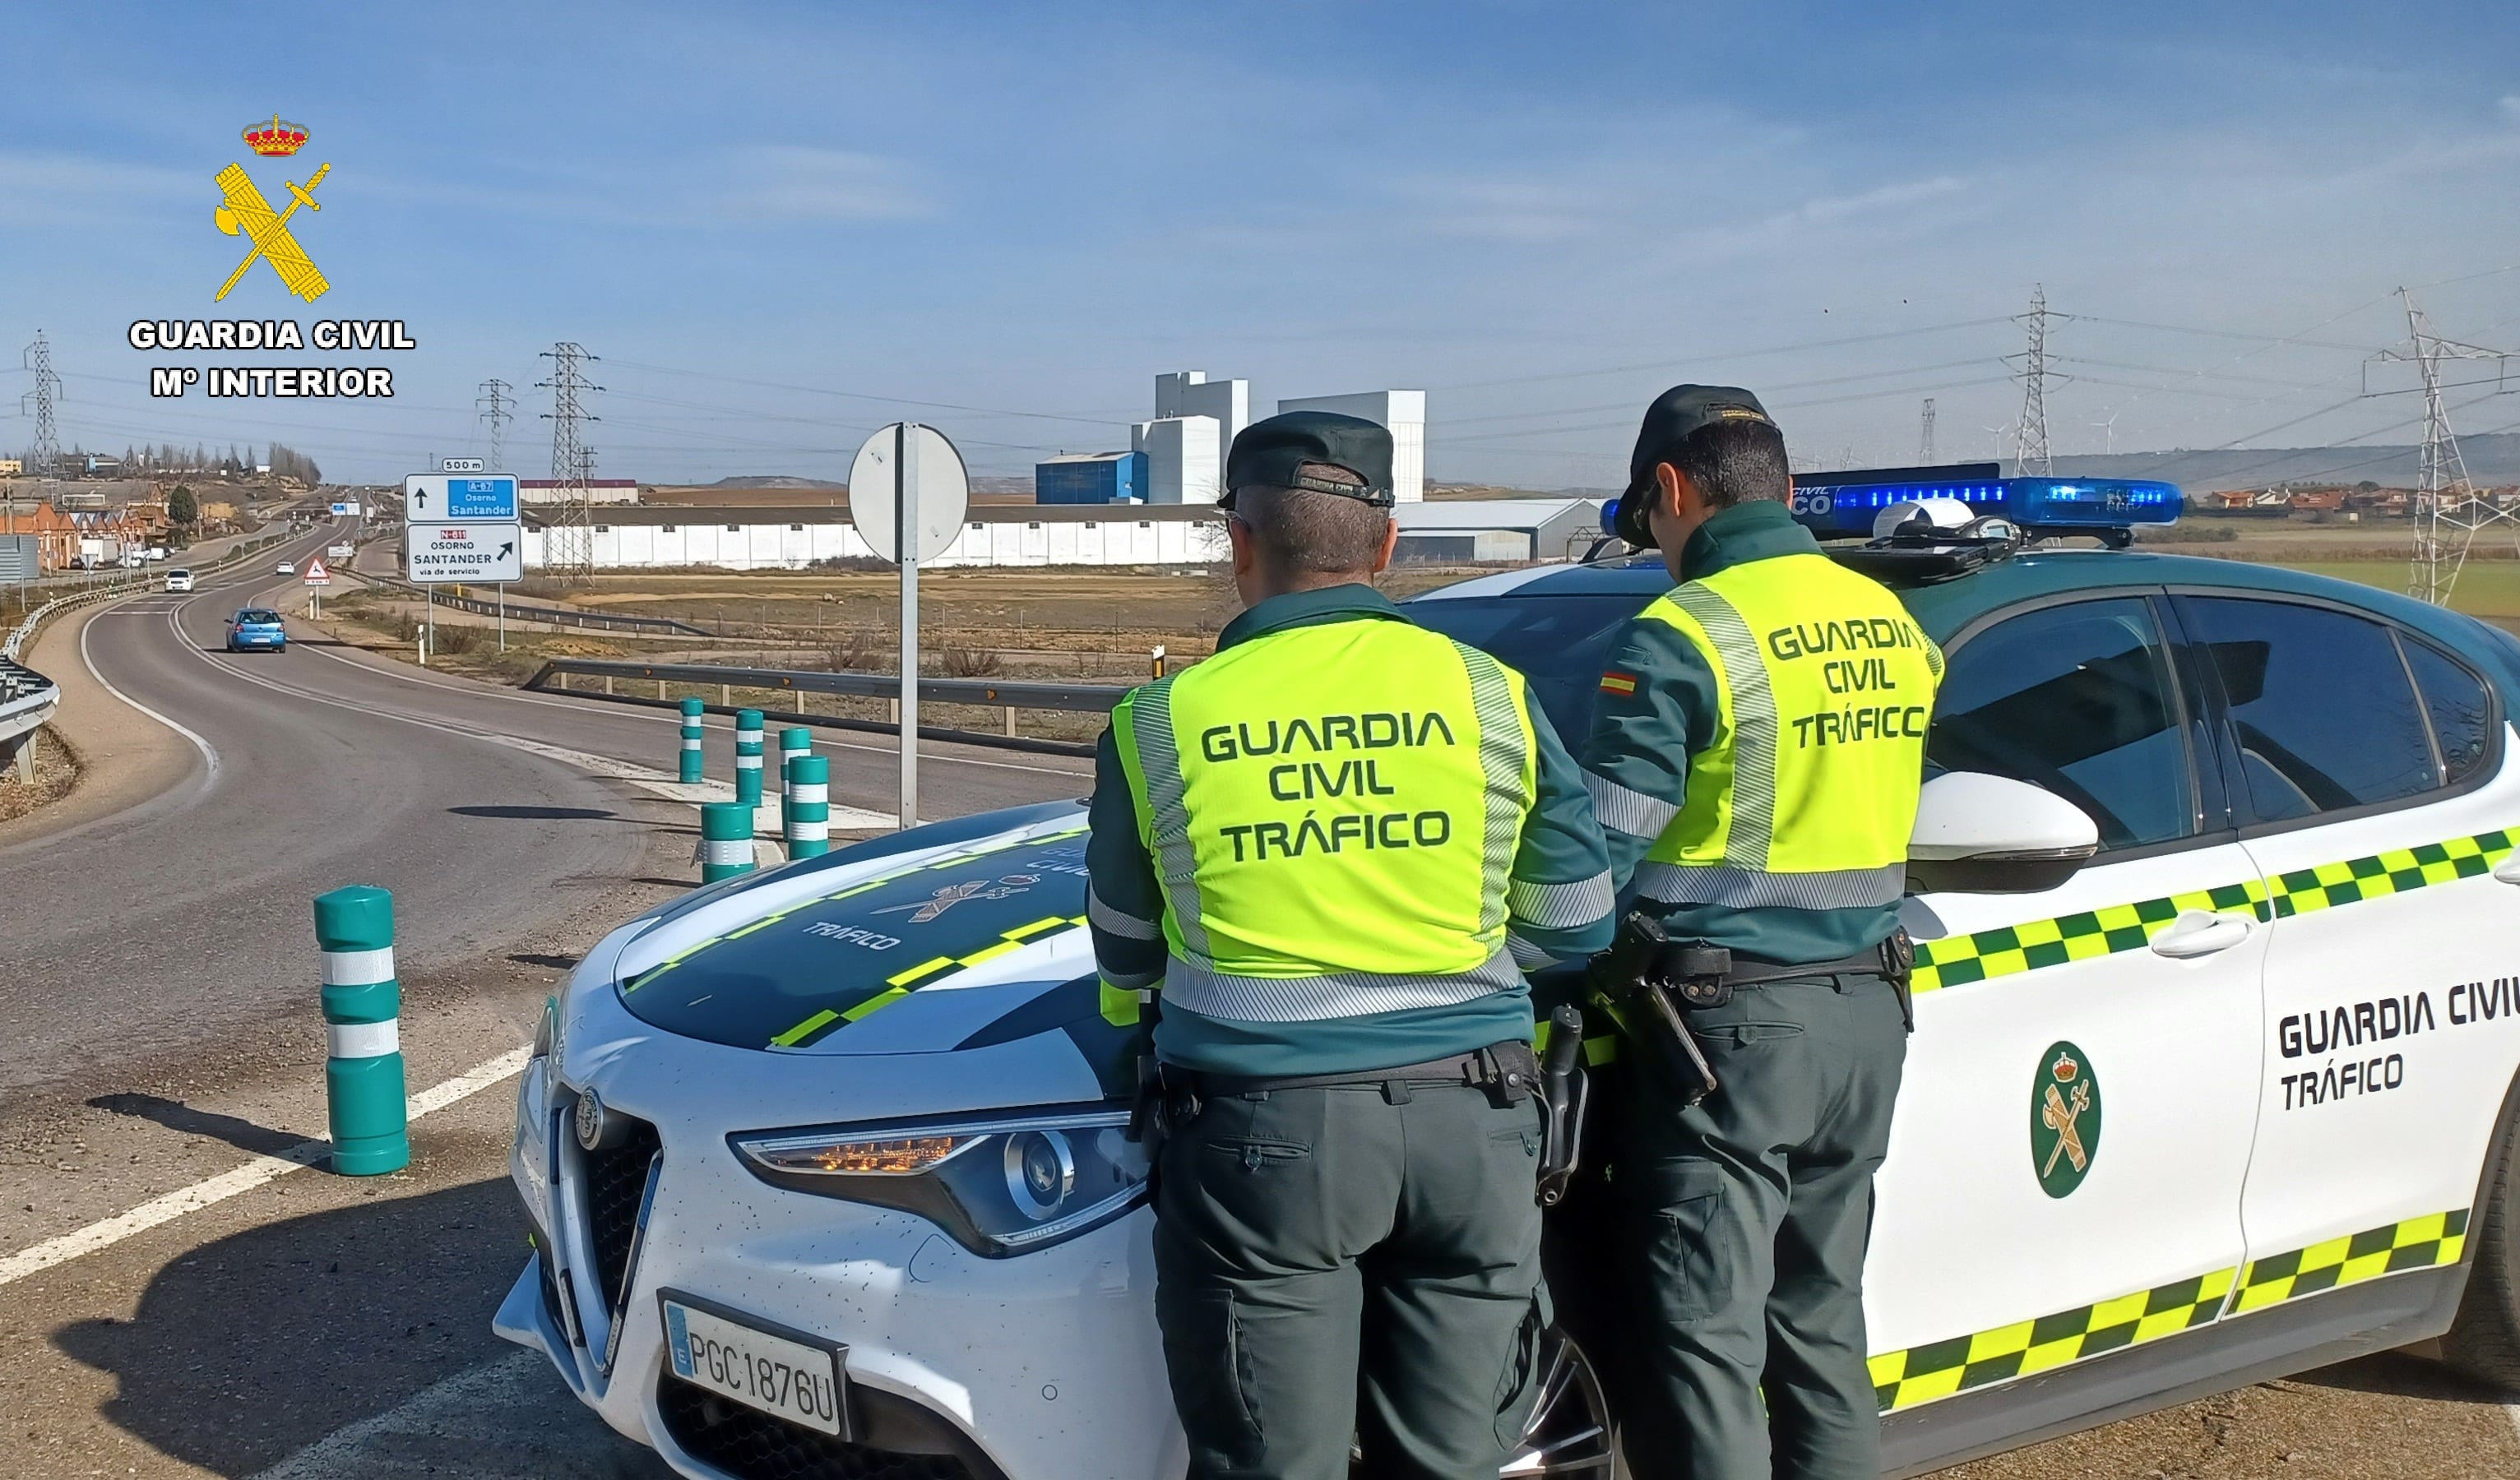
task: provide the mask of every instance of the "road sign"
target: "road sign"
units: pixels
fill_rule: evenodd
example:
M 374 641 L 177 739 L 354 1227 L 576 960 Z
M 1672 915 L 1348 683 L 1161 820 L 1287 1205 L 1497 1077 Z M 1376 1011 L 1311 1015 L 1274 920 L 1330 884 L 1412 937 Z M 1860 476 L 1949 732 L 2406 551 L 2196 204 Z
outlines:
M 357 517 L 362 516 L 362 505 L 358 500 L 348 501 L 339 507 L 346 516 Z
M 413 474 L 404 479 L 404 514 L 406 522 L 472 520 L 516 520 L 518 516 L 518 484 L 515 475 L 502 473 L 481 475 Z
M 321 557 L 309 559 L 302 575 L 303 584 L 310 587 L 330 586 L 333 577 Z
M 351 512 L 351 506 L 344 502 L 337 501 L 331 504 L 330 509 L 331 515 L 336 517 L 347 516 Z
M 897 423 L 878 430 L 857 452 L 849 481 L 851 516 L 860 534 L 878 557 L 894 561 L 901 571 L 900 754 L 900 828 L 918 826 L 919 660 L 917 577 L 920 561 L 942 555 L 960 532 L 969 504 L 968 471 L 957 448 L 938 430 L 922 425 Z
M 355 551 L 355 546 L 347 543 L 338 543 L 328 547 L 328 554 L 336 559 L 344 560 L 351 559 Z
M 405 536 L 407 579 L 423 584 L 467 582 L 491 583 L 519 581 L 523 578 L 520 525 L 511 521 L 463 523 L 435 522 L 408 524 Z
M 447 473 L 476 473 L 485 471 L 487 468 L 485 460 L 474 458 L 442 458 L 439 471 Z
M 958 534 L 968 511 L 968 480 L 964 462 L 954 445 L 936 428 L 913 424 L 894 424 L 877 431 L 858 451 L 849 479 L 849 513 L 860 534 L 879 558 L 902 563 L 898 533 L 904 522 L 900 511 L 904 481 L 916 512 L 914 560 L 931 560 L 942 555 Z M 896 469 L 905 466 L 911 471 L 906 481 L 896 475 Z

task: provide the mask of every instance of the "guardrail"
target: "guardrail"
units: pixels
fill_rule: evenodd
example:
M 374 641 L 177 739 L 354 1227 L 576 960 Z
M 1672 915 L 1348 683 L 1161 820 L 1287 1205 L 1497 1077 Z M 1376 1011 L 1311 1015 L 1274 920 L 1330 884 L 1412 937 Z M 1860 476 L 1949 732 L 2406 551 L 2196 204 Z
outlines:
M 703 628 L 669 618 L 585 611 L 580 609 L 523 605 L 514 602 L 496 603 L 433 592 L 434 602 L 457 609 L 484 615 L 503 615 L 512 619 L 597 630 L 635 632 L 664 632 L 695 636 L 714 636 Z M 421 595 L 429 588 L 399 578 L 344 568 L 340 573 L 365 582 Z
M 895 675 L 553 657 L 522 686 L 652 706 L 671 706 L 679 701 L 664 696 L 668 685 L 718 687 L 721 701 L 706 708 L 719 713 L 735 713 L 731 693 L 736 689 L 897 699 L 901 681 Z M 1020 737 L 1014 733 L 1016 710 L 1027 709 L 1107 714 L 1130 690 L 1124 686 L 922 677 L 918 684 L 922 702 L 999 707 L 1005 714 L 1003 734 L 921 726 L 921 738 L 1088 758 L 1095 752 L 1092 744 Z M 885 734 L 898 734 L 899 724 L 798 711 L 763 711 L 770 720 Z M 615 692 L 622 680 L 656 683 L 654 697 Z M 571 676 L 602 679 L 601 691 L 571 686 Z

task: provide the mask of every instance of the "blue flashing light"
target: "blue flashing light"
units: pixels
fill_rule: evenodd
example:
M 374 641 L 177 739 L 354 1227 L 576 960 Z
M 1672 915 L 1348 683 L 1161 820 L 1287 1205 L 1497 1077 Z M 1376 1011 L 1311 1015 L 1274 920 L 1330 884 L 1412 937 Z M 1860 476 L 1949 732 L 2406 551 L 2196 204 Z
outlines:
M 2026 529 L 2060 533 L 2176 522 L 2183 507 L 2183 494 L 2177 485 L 2156 481 L 2017 477 L 1944 481 L 1912 480 L 1795 488 L 1792 505 L 1796 517 L 1822 537 L 1869 537 L 1875 515 L 1893 505 L 1911 500 L 1955 499 L 1985 515 L 2000 516 Z

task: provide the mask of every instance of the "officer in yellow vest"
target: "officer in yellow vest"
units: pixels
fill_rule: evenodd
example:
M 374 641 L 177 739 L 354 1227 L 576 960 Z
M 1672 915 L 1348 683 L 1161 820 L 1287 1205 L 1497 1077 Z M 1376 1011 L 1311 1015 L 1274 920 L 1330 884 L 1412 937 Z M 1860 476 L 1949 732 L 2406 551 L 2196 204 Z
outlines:
M 1366 582 L 1388 563 L 1395 540 L 1389 432 L 1355 417 L 1297 412 L 1254 424 L 1232 443 L 1226 498 L 1236 584 L 1247 608 L 1223 630 L 1213 658 L 1132 692 L 1102 738 L 1091 816 L 1089 918 L 1110 1016 L 1160 1007 L 1152 1036 L 1164 1134 L 1156 1162 L 1156 1311 L 1193 1480 L 1346 1480 L 1352 1436 L 1375 1477 L 1493 1480 L 1532 1407 L 1536 1344 L 1546 1323 L 1534 1174 L 1541 1142 L 1532 1005 L 1518 962 L 1580 957 L 1607 945 L 1612 898 L 1605 855 L 1579 772 L 1515 672 L 1482 652 L 1418 627 Z
M 1905 941 L 1896 919 L 1942 656 L 1887 589 L 1831 561 L 1792 516 L 1784 438 L 1753 395 L 1735 387 L 1679 385 L 1647 409 L 1616 520 L 1629 543 L 1659 550 L 1678 586 L 1636 618 L 1614 649 L 1582 762 L 1624 900 L 1619 959 L 1661 961 L 1642 975 L 1687 989 L 1668 994 L 1718 1087 L 1699 1100 L 1671 1074 L 1633 1073 L 1614 1154 L 1628 1285 L 1640 1304 L 1626 1449 L 1640 1478 L 1871 1477 L 1878 1472 L 1878 1421 L 1860 1299 L 1875 1172 L 1884 1157 L 1905 1053 Z

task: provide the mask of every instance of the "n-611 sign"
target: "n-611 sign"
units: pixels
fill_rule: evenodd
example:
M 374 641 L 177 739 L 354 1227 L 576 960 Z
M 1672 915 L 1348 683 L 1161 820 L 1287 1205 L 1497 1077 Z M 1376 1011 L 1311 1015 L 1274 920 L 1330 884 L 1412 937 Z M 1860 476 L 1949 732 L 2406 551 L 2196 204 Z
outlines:
M 463 582 L 488 584 L 518 581 L 523 578 L 520 526 L 513 522 L 485 523 L 413 523 L 406 526 L 406 577 L 423 584 Z

